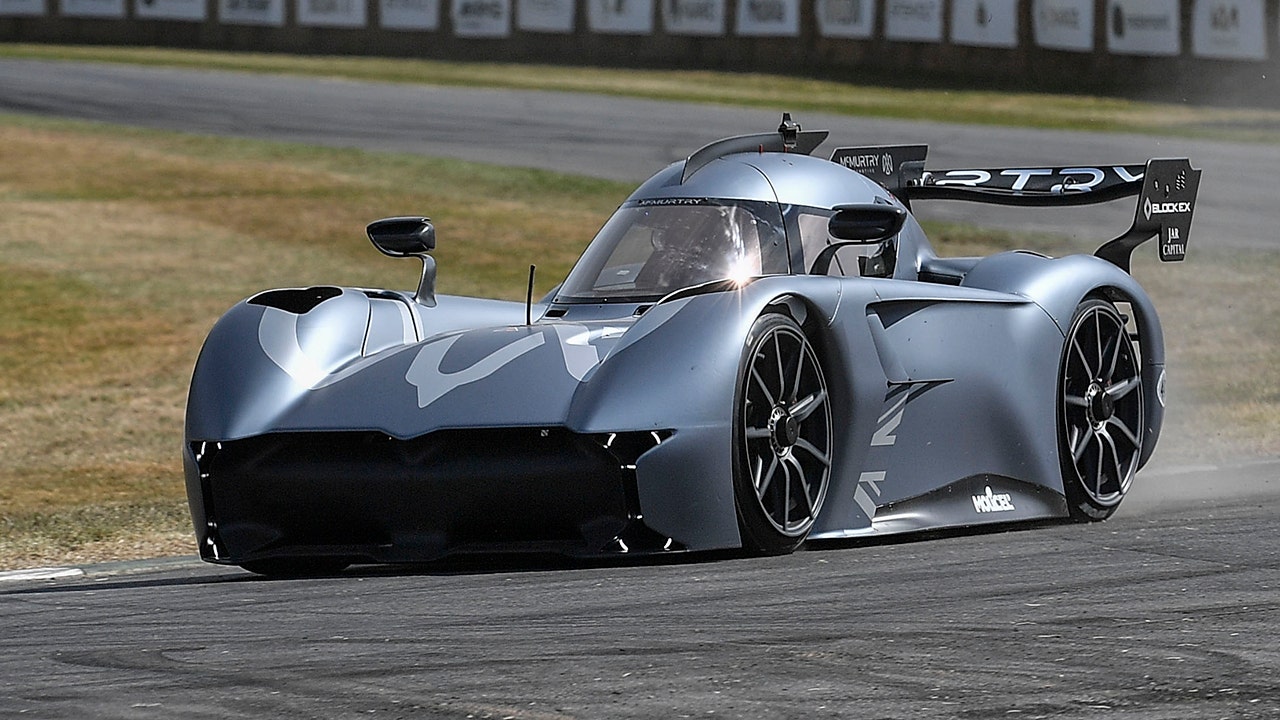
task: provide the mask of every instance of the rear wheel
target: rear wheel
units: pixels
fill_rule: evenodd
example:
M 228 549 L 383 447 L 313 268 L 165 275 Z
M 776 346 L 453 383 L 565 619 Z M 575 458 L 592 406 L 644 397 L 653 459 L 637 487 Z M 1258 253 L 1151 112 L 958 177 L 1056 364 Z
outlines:
M 1143 435 L 1143 396 L 1139 360 L 1127 331 L 1125 320 L 1111 303 L 1090 297 L 1078 307 L 1067 337 L 1059 387 L 1059 432 L 1065 492 L 1073 518 L 1083 521 L 1104 519 L 1112 514 L 1127 492 L 1139 465 Z
M 740 525 L 745 549 L 770 554 L 788 553 L 798 547 L 810 533 L 823 504 L 829 483 L 832 439 L 830 401 L 820 360 L 801 327 L 787 315 L 771 312 L 760 317 L 753 326 L 745 343 L 737 394 L 735 431 L 736 439 L 734 485 Z

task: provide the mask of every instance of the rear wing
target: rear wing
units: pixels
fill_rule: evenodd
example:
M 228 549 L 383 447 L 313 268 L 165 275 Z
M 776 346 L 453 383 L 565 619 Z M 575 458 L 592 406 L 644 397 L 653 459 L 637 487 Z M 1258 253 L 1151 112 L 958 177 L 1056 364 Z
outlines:
M 1138 199 L 1134 222 L 1127 232 L 1102 246 L 1094 253 L 1128 272 L 1132 250 L 1158 234 L 1160 258 L 1166 262 L 1184 259 L 1201 171 L 1191 167 L 1187 158 L 1151 159 L 1144 165 L 1125 165 L 928 170 L 924 167 L 928 146 L 919 145 L 836 148 L 830 160 L 857 171 L 880 184 L 906 204 L 914 200 L 952 200 L 1027 207 L 1074 206 L 1101 203 L 1136 195 Z

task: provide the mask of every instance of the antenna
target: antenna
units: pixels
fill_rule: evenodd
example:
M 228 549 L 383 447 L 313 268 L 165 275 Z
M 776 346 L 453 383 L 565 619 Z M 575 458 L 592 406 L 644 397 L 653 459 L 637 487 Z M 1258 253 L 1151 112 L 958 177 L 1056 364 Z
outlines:
M 534 284 L 536 265 L 531 264 L 529 268 L 529 273 L 526 298 L 526 325 L 532 325 L 532 299 Z
M 784 152 L 790 152 L 796 148 L 798 138 L 801 128 L 798 124 L 793 121 L 789 112 L 784 112 L 778 131 L 782 138 L 784 147 Z

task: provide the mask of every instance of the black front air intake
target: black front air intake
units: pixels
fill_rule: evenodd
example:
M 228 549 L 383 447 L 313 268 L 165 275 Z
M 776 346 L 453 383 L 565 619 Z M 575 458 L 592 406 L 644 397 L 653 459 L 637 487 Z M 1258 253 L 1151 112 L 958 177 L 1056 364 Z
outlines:
M 556 427 L 441 431 L 404 441 L 375 432 L 274 434 L 219 444 L 219 450 L 201 463 L 203 492 L 224 561 L 236 562 L 299 551 L 347 552 L 354 558 L 386 563 L 427 560 L 456 551 L 537 549 L 574 555 L 617 551 L 619 536 L 633 537 L 640 512 L 636 505 L 634 463 L 641 449 L 658 443 L 653 432 L 585 437 Z

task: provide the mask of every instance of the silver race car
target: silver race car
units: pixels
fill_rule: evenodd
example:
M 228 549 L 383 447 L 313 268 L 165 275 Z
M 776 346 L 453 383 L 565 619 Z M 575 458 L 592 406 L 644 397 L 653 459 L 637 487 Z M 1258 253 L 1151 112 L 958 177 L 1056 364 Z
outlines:
M 925 170 L 925 146 L 838 148 L 829 160 L 811 155 L 828 133 L 803 131 L 786 115 L 777 132 L 722 139 L 659 172 L 639 187 L 608 220 L 560 286 L 540 301 L 516 302 L 435 295 L 435 229 L 426 217 L 391 217 L 368 226 L 371 242 L 386 255 L 422 260 L 421 285 L 410 292 L 326 286 L 265 291 L 234 306 L 212 329 L 194 371 L 187 409 L 184 450 L 188 498 L 202 558 L 273 576 L 329 572 L 353 563 L 417 563 L 459 553 L 527 551 L 592 556 L 741 548 L 758 553 L 788 553 L 804 542 L 1043 519 L 1103 520 L 1115 510 L 1156 445 L 1163 417 L 1164 347 L 1157 311 L 1128 271 L 1131 251 L 1154 236 L 1163 260 L 1183 259 L 1200 175 L 1185 159 L 1155 159 L 1141 165 Z M 1051 258 L 1025 250 L 980 257 L 938 257 L 910 210 L 912 203 L 938 199 L 1034 206 L 1084 205 L 1137 195 L 1133 227 L 1090 255 Z

